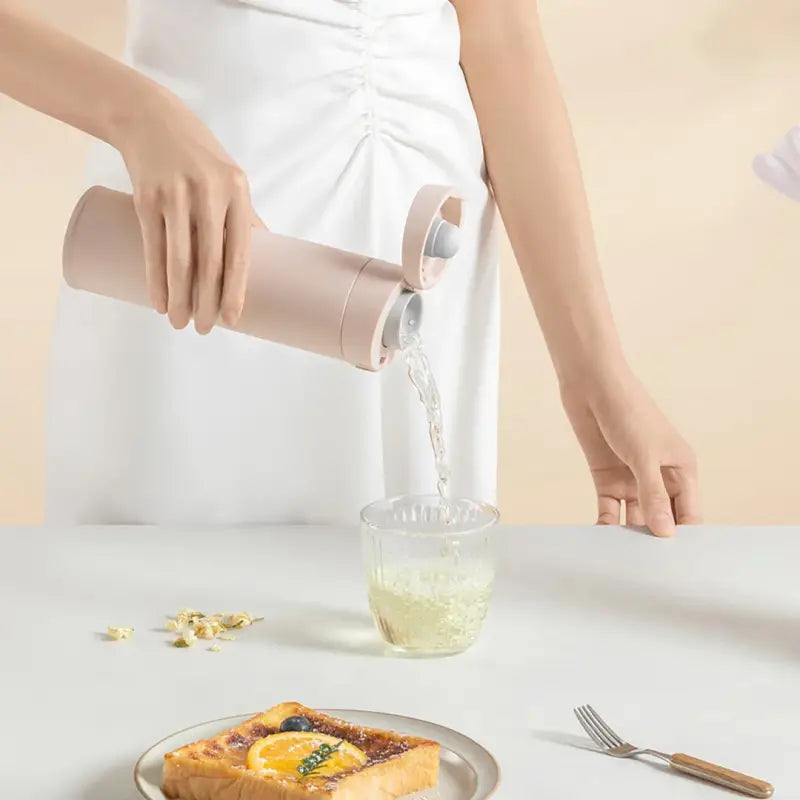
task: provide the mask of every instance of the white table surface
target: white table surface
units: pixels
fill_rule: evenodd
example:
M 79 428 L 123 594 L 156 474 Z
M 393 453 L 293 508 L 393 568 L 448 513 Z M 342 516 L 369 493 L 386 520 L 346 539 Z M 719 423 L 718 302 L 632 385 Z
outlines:
M 324 529 L 174 530 L 145 528 L 0 528 L 0 688 L 2 797 L 11 800 L 136 800 L 131 771 L 138 754 L 166 734 L 204 720 L 261 710 L 286 699 L 313 706 L 380 710 L 424 718 L 452 727 L 482 742 L 497 756 L 504 774 L 499 799 L 724 798 L 730 794 L 647 763 L 616 760 L 590 752 L 570 710 L 576 704 L 592 702 L 622 734 L 638 744 L 693 754 L 772 781 L 778 798 L 800 798 L 800 528 L 692 528 L 665 542 L 623 528 L 498 528 L 499 572 L 495 598 L 481 639 L 466 655 L 436 660 L 401 659 L 382 654 L 365 602 L 357 531 Z M 162 619 L 186 605 L 208 612 L 244 610 L 267 617 L 218 653 L 169 647 Z M 106 642 L 101 634 L 109 624 L 135 627 L 132 641 Z

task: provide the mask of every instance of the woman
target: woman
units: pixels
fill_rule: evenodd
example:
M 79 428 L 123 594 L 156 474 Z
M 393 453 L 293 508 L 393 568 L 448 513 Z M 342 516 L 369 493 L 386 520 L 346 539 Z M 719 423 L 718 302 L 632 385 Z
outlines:
M 442 393 L 453 494 L 495 499 L 498 345 L 498 287 L 494 202 L 496 198 L 554 362 L 567 414 L 587 458 L 597 491 L 599 523 L 619 523 L 624 502 L 628 524 L 646 524 L 656 535 L 670 535 L 678 524 L 699 521 L 694 455 L 635 379 L 622 353 L 598 267 L 589 217 L 569 124 L 541 33 L 534 0 L 264 0 L 132 0 L 124 66 L 51 29 L 7 1 L 0 12 L 0 90 L 97 137 L 86 181 L 132 191 L 143 230 L 151 302 L 158 314 L 63 288 L 57 324 L 48 430 L 48 517 L 64 521 L 195 523 L 350 521 L 360 505 L 387 494 L 430 491 L 436 481 L 422 413 L 398 363 L 378 375 L 223 330 L 208 335 L 219 318 L 232 325 L 242 309 L 251 226 L 266 223 L 272 230 L 398 261 L 403 219 L 414 194 L 423 183 L 455 184 L 467 198 L 462 249 L 426 302 L 425 340 Z

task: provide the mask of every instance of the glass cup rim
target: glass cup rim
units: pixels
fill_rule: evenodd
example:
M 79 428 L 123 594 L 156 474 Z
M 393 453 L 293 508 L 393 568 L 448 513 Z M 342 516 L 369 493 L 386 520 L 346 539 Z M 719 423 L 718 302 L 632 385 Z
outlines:
M 458 503 L 466 503 L 479 510 L 486 515 L 485 519 L 473 526 L 460 530 L 418 531 L 410 531 L 399 527 L 385 526 L 368 519 L 369 512 L 382 504 L 387 506 L 402 500 L 414 502 L 441 500 L 438 494 L 411 494 L 409 495 L 397 495 L 376 500 L 365 506 L 360 513 L 361 524 L 372 532 L 380 534 L 391 534 L 410 537 L 427 538 L 442 538 L 467 537 L 482 533 L 493 527 L 499 521 L 500 515 L 499 510 L 492 504 L 465 497 L 446 498 L 449 502 Z

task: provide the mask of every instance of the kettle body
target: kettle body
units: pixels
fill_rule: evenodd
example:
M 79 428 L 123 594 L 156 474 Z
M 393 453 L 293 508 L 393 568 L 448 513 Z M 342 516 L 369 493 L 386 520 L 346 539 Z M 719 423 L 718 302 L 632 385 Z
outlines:
M 343 360 L 365 370 L 377 371 L 390 361 L 393 352 L 401 346 L 404 333 L 419 327 L 422 309 L 419 293 L 437 282 L 447 261 L 457 250 L 462 201 L 451 187 L 430 185 L 421 187 L 410 207 L 404 232 L 401 265 L 256 228 L 252 230 L 251 260 L 243 310 L 234 331 Z M 70 287 L 148 307 L 144 250 L 139 222 L 132 195 L 95 185 L 85 192 L 73 210 L 64 238 L 62 263 L 65 280 Z

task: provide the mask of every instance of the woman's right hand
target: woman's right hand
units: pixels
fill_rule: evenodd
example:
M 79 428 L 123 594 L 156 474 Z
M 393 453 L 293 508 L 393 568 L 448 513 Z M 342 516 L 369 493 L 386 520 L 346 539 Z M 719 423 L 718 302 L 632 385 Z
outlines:
M 132 180 L 136 208 L 141 222 L 146 256 L 148 290 L 151 303 L 160 313 L 167 313 L 174 328 L 184 328 L 193 316 L 198 332 L 209 332 L 221 315 L 225 325 L 235 325 L 242 311 L 249 263 L 251 226 L 263 224 L 252 210 L 248 183 L 245 176 L 202 122 L 173 94 L 143 74 L 54 29 L 28 11 L 24 3 L 0 2 L 0 92 L 111 144 L 121 152 Z
M 140 220 L 144 244 L 148 293 L 151 304 L 160 313 L 167 314 L 173 327 L 181 330 L 194 318 L 196 331 L 207 334 L 221 317 L 226 326 L 236 325 L 243 307 L 250 257 L 251 226 L 264 226 L 251 206 L 249 185 L 244 172 L 234 163 L 208 128 L 174 96 L 161 97 L 152 111 L 145 110 L 116 143 L 122 155 L 132 180 L 135 205 Z

